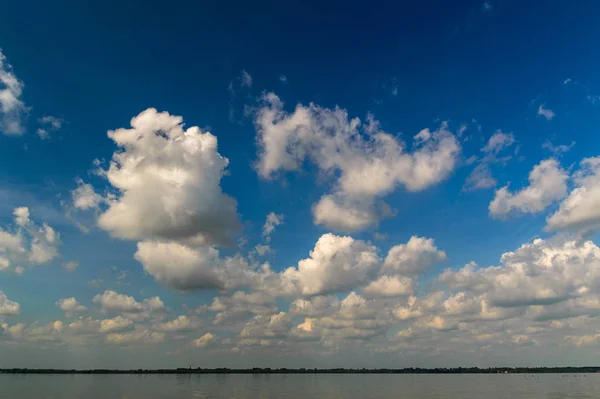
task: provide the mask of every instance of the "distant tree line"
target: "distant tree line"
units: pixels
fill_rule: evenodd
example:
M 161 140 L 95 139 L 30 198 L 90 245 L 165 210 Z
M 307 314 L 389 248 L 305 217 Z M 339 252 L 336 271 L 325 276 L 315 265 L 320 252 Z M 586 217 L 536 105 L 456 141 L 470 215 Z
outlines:
M 325 369 L 309 368 L 261 368 L 241 369 L 219 368 L 188 368 L 166 369 L 133 369 L 129 370 L 109 369 L 70 370 L 64 369 L 34 369 L 22 368 L 0 369 L 0 374 L 498 374 L 517 373 L 524 374 L 557 373 L 567 374 L 572 373 L 600 373 L 600 367 L 588 366 L 586 367 L 518 367 L 512 368 L 508 367 L 492 368 L 465 367 L 451 368 L 432 368 L 370 369 L 364 368 L 360 369 L 342 368 Z

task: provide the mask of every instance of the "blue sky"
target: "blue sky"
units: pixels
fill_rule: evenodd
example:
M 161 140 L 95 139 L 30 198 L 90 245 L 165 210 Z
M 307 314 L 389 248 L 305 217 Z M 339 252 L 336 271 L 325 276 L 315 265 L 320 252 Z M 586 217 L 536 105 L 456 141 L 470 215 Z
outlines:
M 0 239 L 0 354 L 25 353 L 15 365 L 12 356 L 0 356 L 0 367 L 117 367 L 199 365 L 290 365 L 289 353 L 304 365 L 376 366 L 447 365 L 505 365 L 514 354 L 518 364 L 584 364 L 592 360 L 599 343 L 596 297 L 600 282 L 600 251 L 594 244 L 600 222 L 596 184 L 598 180 L 600 83 L 598 79 L 597 4 L 589 3 L 490 1 L 398 5 L 385 2 L 286 6 L 267 2 L 226 7 L 215 4 L 132 2 L 126 4 L 25 2 L 4 5 L 0 18 Z M 137 114 L 142 122 L 130 132 L 146 139 L 119 147 L 112 131 L 129 128 Z M 328 311 L 299 311 L 298 304 L 328 303 Z M 164 119 L 173 131 L 156 135 Z M 154 308 L 145 299 L 159 297 L 162 305 Z M 270 213 L 273 230 L 265 234 L 265 223 Z M 123 347 L 136 355 L 122 356 Z

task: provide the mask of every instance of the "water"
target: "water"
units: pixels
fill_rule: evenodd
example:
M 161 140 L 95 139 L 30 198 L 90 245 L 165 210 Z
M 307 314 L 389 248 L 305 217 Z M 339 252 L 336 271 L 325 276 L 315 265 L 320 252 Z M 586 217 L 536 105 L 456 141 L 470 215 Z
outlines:
M 307 375 L 278 375 L 268 374 L 246 375 L 23 375 L 0 375 L 0 398 L 31 399 L 128 399 L 246 398 L 319 399 L 397 398 L 416 399 L 485 399 L 546 398 L 550 399 L 571 398 L 600 398 L 600 374 L 574 375 L 548 374 L 536 375 L 527 374 L 499 375 L 383 375 L 371 374 L 341 375 L 329 374 Z

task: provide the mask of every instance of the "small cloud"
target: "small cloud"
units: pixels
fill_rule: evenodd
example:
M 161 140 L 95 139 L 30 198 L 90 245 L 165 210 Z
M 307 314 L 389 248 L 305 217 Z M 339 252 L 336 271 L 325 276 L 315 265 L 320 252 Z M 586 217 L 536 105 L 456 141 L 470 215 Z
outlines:
M 391 95 L 393 96 L 397 96 L 398 94 L 398 88 L 397 86 L 393 86 L 392 88 Z
M 49 139 L 49 134 L 47 130 L 46 129 L 38 128 L 37 130 L 37 134 L 40 139 L 45 140 Z
M 61 128 L 64 121 L 63 119 L 52 116 L 45 116 L 41 118 L 39 120 L 40 124 L 49 125 L 52 129 L 56 130 Z
M 247 71 L 243 70 L 242 71 L 241 82 L 241 86 L 251 88 L 253 83 L 253 80 L 251 76 Z
M 555 114 L 551 109 L 544 108 L 544 105 L 546 104 L 543 104 L 539 106 L 537 114 L 546 118 L 546 120 L 550 120 L 550 119 L 554 118 Z
M 375 232 L 373 238 L 376 240 L 385 240 L 387 238 L 387 234 L 379 233 L 380 232 Z
M 73 261 L 69 261 L 63 264 L 63 268 L 64 268 L 70 272 L 72 272 L 76 270 L 79 266 L 79 262 Z
M 88 286 L 91 288 L 98 288 L 102 285 L 104 281 L 101 279 L 95 279 L 88 281 Z
M 255 250 L 256 252 L 259 256 L 263 256 L 271 252 L 271 249 L 269 245 L 264 245 L 260 244 L 255 246 Z
M 37 120 L 42 127 L 38 128 L 36 132 L 39 138 L 43 140 L 47 140 L 50 139 L 50 131 L 58 131 L 62 126 L 65 120 L 52 116 L 45 116 Z
M 270 242 L 271 235 L 277 226 L 284 224 L 284 214 L 276 214 L 275 212 L 271 212 L 267 215 L 266 220 L 264 225 L 262 234 L 266 241 Z
M 280 82 L 284 83 L 285 84 L 289 83 L 288 82 L 288 78 L 284 75 L 281 75 L 279 78 Z
M 568 79 L 565 79 L 563 83 L 564 85 L 568 84 L 572 82 L 572 79 L 570 78 L 566 78 Z
M 492 5 L 489 1 L 485 1 L 482 5 L 482 11 L 484 12 L 488 12 L 492 10 L 493 9 Z

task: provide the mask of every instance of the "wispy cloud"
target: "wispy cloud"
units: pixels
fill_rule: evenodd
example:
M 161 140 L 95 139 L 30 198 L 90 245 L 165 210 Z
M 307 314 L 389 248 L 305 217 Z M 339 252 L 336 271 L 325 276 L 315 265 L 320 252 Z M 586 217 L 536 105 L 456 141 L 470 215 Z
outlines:
M 247 71 L 243 70 L 242 71 L 241 82 L 241 86 L 244 87 L 252 87 L 253 82 L 253 78 L 252 77 Z
M 24 124 L 25 117 L 29 110 L 24 103 L 21 98 L 24 86 L 24 83 L 17 78 L 13 71 L 12 67 L 7 61 L 7 59 L 0 48 L 0 128 L 5 135 L 19 135 L 23 134 L 25 129 Z

